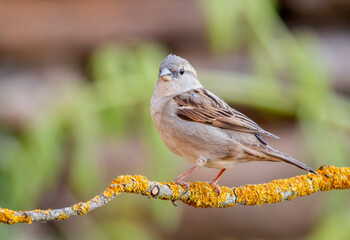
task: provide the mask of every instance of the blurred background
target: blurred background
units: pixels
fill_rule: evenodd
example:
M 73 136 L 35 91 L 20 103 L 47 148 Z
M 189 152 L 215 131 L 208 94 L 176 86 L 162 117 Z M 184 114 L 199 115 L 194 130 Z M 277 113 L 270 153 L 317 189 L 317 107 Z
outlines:
M 350 2 L 345 0 L 297 0 L 261 1 L 247 0 L 111 1 L 54 1 L 24 0 L 12 1 L 0 0 L 0 206 L 17 210 L 59 208 L 87 200 L 103 191 L 114 177 L 124 174 L 142 174 L 152 180 L 169 182 L 192 165 L 171 153 L 162 142 L 150 118 L 149 104 L 157 78 L 159 65 L 168 54 L 172 53 L 188 59 L 196 69 L 204 86 L 223 98 L 233 107 L 245 113 L 268 131 L 280 136 L 281 140 L 267 139 L 271 145 L 306 163 L 314 169 L 322 165 L 348 166 L 350 154 Z M 350 212 L 348 191 L 332 191 L 277 204 L 258 207 L 240 207 L 225 209 L 198 209 L 181 204 L 175 207 L 169 201 L 151 200 L 137 195 L 123 194 L 107 205 L 81 217 L 73 217 L 66 221 L 0 226 L 0 239 L 210 239 L 350 239 Z M 225 173 L 219 183 L 228 186 L 263 183 L 274 179 L 291 177 L 305 172 L 288 164 L 264 162 L 241 164 Z M 217 170 L 203 168 L 188 177 L 188 181 L 209 181 L 217 174 Z

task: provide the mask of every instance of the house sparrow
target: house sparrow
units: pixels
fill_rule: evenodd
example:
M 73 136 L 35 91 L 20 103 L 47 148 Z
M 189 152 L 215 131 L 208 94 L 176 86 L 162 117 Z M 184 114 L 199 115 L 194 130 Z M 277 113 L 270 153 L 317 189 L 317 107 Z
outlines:
M 151 113 L 154 124 L 166 146 L 174 153 L 195 164 L 192 168 L 177 177 L 174 182 L 189 189 L 189 184 L 183 181 L 185 177 L 202 166 L 219 169 L 219 174 L 210 183 L 220 195 L 220 189 L 216 184 L 223 172 L 238 163 L 253 161 L 263 161 L 286 162 L 305 170 L 317 174 L 305 164 L 269 146 L 267 142 L 263 139 L 262 135 L 274 138 L 278 137 L 264 130 L 247 116 L 232 108 L 220 98 L 203 87 L 199 81 L 195 70 L 187 60 L 174 55 L 168 55 L 160 65 L 159 76 L 151 101 Z

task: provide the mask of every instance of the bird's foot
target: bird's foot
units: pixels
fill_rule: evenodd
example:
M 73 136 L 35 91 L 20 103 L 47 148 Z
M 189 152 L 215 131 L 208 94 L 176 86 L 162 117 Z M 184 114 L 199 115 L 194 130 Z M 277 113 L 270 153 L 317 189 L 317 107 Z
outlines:
M 221 169 L 219 173 L 216 178 L 215 178 L 210 182 L 208 183 L 214 188 L 215 188 L 217 194 L 219 195 L 221 194 L 221 190 L 219 186 L 217 184 L 218 181 L 221 176 L 226 169 L 224 168 L 225 169 Z
M 175 183 L 180 185 L 184 187 L 186 190 L 183 194 L 186 194 L 188 191 L 190 187 L 190 184 L 186 182 L 182 181 L 182 179 L 178 177 L 178 179 L 177 177 L 174 181 Z
M 217 184 L 216 185 L 217 181 L 214 181 L 214 180 L 208 183 L 211 185 L 214 189 L 215 187 L 215 191 L 219 196 L 221 193 L 221 189 Z

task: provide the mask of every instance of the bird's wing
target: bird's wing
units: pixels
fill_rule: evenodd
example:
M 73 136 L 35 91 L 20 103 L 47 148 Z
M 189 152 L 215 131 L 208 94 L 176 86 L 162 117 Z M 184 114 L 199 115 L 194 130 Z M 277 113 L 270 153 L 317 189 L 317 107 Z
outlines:
M 173 98 L 177 104 L 178 107 L 177 114 L 181 119 L 202 123 L 225 129 L 251 133 L 256 134 L 257 138 L 264 143 L 264 141 L 259 134 L 262 134 L 270 137 L 277 138 L 278 137 L 264 130 L 252 120 L 238 111 L 230 107 L 221 99 L 214 94 L 203 88 L 195 89 L 178 95 Z

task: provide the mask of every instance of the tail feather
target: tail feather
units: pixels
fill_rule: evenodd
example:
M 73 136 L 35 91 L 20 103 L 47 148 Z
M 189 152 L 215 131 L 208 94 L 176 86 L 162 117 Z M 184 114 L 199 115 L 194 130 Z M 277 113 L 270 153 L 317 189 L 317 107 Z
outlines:
M 271 157 L 276 158 L 277 158 L 277 161 L 283 161 L 287 163 L 291 164 L 300 168 L 307 171 L 317 175 L 317 174 L 315 171 L 305 164 L 304 163 L 297 160 L 292 157 L 269 146 L 265 146 L 267 150 L 265 153 Z

